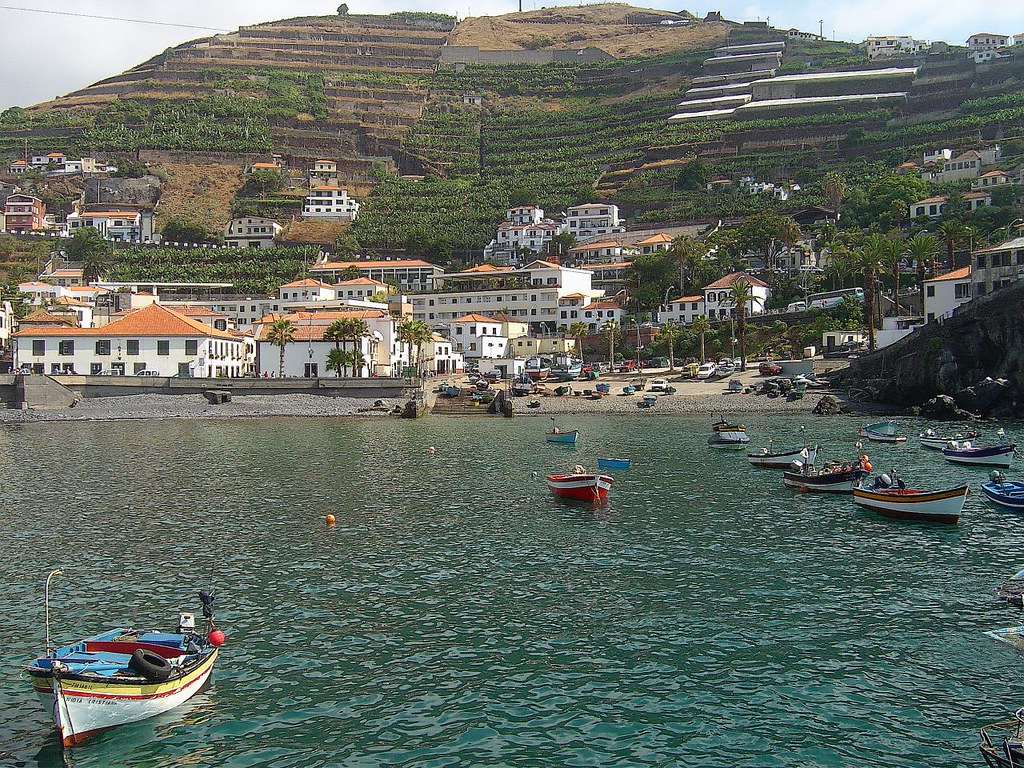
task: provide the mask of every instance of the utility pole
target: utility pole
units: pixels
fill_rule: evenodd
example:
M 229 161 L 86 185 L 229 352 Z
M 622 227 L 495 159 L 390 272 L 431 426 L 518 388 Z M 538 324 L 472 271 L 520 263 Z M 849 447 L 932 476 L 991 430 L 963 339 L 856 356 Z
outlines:
M 823 40 L 824 39 L 823 34 L 823 20 L 819 20 L 819 38 Z

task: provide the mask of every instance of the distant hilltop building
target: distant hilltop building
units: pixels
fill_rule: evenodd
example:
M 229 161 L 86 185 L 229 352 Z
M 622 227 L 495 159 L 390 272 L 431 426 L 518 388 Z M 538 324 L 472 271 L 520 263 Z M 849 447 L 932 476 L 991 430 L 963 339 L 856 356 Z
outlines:
M 883 36 L 869 36 L 862 44 L 869 58 L 873 60 L 879 58 L 912 55 L 929 50 L 929 42 L 922 40 L 917 40 L 910 36 L 890 35 Z

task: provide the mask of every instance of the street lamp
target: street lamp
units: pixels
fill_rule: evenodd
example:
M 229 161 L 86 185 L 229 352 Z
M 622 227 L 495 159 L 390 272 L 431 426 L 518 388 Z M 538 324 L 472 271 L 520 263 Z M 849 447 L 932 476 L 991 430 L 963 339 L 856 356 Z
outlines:
M 1020 234 L 1020 230 L 1024 225 L 1024 218 L 1018 218 L 1013 221 L 1007 226 L 1007 235 L 1008 239 L 1013 239 L 1011 231 L 1013 227 L 1018 226 L 1018 235 Z

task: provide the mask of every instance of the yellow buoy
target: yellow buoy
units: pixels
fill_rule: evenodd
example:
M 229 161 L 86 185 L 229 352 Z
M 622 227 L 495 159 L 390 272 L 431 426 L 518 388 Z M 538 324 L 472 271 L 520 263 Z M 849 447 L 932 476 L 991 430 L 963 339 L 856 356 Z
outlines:
M 334 525 L 336 522 L 336 517 L 332 514 L 327 514 L 325 517 L 325 522 L 329 525 Z

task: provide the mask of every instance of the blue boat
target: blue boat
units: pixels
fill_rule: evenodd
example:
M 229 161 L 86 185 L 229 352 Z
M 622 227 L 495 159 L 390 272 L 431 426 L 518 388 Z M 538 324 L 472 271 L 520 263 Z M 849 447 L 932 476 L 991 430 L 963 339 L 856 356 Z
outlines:
M 631 465 L 630 459 L 612 458 L 598 458 L 597 463 L 598 467 L 604 469 L 629 469 Z
M 990 481 L 981 484 L 982 491 L 990 501 L 999 505 L 1011 509 L 1024 511 L 1024 482 L 1018 481 L 1006 481 L 1001 477 L 1002 473 L 994 473 L 995 477 Z
M 1002 445 L 985 447 L 973 447 L 968 441 L 954 448 L 948 448 L 942 449 L 942 454 L 947 461 L 959 464 L 995 466 L 1006 468 L 1012 464 L 1016 448 L 1015 444 Z
M 561 444 L 574 444 L 578 441 L 579 433 L 578 429 L 566 432 L 554 431 L 546 433 L 545 438 L 546 442 Z

